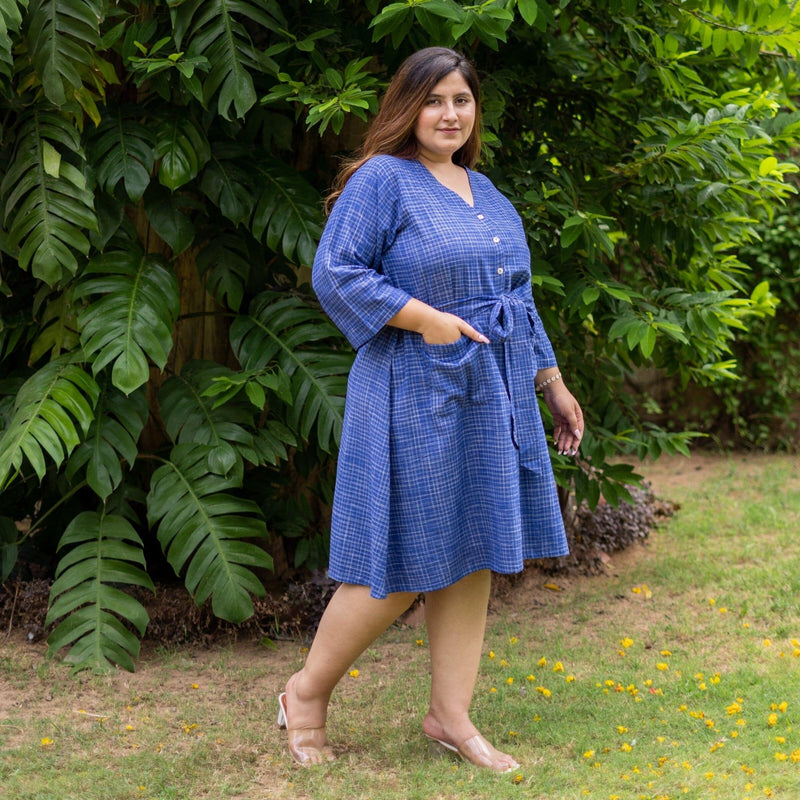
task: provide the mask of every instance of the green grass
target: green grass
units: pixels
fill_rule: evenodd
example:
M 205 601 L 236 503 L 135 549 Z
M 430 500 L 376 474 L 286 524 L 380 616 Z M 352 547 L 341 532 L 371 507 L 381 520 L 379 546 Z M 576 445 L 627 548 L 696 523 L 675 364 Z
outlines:
M 432 758 L 420 733 L 428 689 L 425 629 L 391 629 L 358 662 L 359 677 L 346 676 L 332 703 L 329 730 L 340 758 L 330 766 L 301 770 L 288 761 L 284 735 L 275 726 L 276 694 L 303 657 L 302 643 L 280 642 L 274 650 L 246 642 L 214 650 L 156 651 L 144 655 L 137 673 L 70 678 L 65 668 L 20 641 L 0 645 L 0 787 L 13 800 L 155 800 L 296 798 L 364 800 L 521 797 L 578 800 L 799 798 L 800 794 L 800 483 L 794 458 L 723 459 L 667 495 L 682 506 L 675 516 L 652 535 L 649 544 L 617 558 L 607 576 L 569 580 L 532 575 L 492 614 L 474 704 L 475 723 L 500 747 L 512 753 L 524 766 L 512 775 L 497 776 L 452 759 Z M 553 580 L 563 591 L 542 588 Z

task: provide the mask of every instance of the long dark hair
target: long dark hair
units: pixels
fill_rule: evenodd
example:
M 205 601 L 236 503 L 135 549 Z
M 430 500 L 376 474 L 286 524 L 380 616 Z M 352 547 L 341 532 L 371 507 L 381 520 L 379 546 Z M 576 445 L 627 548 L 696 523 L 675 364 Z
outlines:
M 416 121 L 433 88 L 450 73 L 457 70 L 467 83 L 475 101 L 476 111 L 474 125 L 469 138 L 453 155 L 453 163 L 472 168 L 479 158 L 481 149 L 480 128 L 480 85 L 475 67 L 459 52 L 445 47 L 430 47 L 415 52 L 402 63 L 389 85 L 378 112 L 368 131 L 363 144 L 353 159 L 345 162 L 334 183 L 332 191 L 326 200 L 325 209 L 329 212 L 350 177 L 364 162 L 377 155 L 391 155 L 410 159 L 416 157 L 419 147 L 414 132 Z

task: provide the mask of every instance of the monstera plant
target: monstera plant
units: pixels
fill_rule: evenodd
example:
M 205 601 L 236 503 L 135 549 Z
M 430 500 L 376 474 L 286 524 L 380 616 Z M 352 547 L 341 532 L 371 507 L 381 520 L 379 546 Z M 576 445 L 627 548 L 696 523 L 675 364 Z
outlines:
M 735 248 L 756 237 L 755 222 L 790 192 L 780 154 L 798 143 L 794 61 L 800 50 L 794 5 L 782 0 L 755 3 L 510 0 L 421 0 L 346 2 L 342 0 L 0 0 L 0 581 L 36 561 L 52 571 L 50 644 L 78 668 L 132 667 L 148 620 L 141 596 L 169 566 L 196 600 L 233 623 L 248 617 L 276 553 L 300 566 L 324 566 L 327 509 L 352 351 L 315 303 L 308 274 L 323 223 L 321 199 L 335 171 L 337 154 L 352 151 L 390 73 L 411 50 L 432 44 L 454 45 L 471 54 L 484 77 L 485 155 L 482 165 L 518 206 L 529 233 L 536 295 L 565 370 L 588 412 L 589 432 L 578 464 L 553 454 L 559 483 L 590 502 L 623 500 L 634 470 L 620 456 L 685 451 L 689 433 L 667 431 L 647 422 L 626 393 L 625 377 L 652 365 L 685 382 L 722 380 L 736 371 L 727 354 L 735 331 L 774 307 L 768 286 L 750 287 Z

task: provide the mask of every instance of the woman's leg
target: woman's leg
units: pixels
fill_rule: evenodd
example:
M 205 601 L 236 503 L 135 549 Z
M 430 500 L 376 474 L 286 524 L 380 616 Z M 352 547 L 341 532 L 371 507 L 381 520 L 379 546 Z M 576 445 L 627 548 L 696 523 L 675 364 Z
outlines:
M 318 763 L 329 756 L 322 751 L 326 743 L 324 729 L 330 697 L 338 681 L 360 654 L 408 608 L 416 597 L 416 593 L 393 593 L 382 599 L 371 598 L 369 587 L 349 584 L 342 584 L 331 599 L 324 613 L 304 667 L 290 678 L 286 686 L 286 714 L 290 723 L 290 748 L 297 761 Z M 303 742 L 302 746 L 293 746 L 293 742 Z
M 502 771 L 518 766 L 514 759 L 498 751 L 486 742 L 470 720 L 469 713 L 483 645 L 491 577 L 489 570 L 483 570 L 468 575 L 453 585 L 426 595 L 425 608 L 431 658 L 431 695 L 429 711 L 423 723 L 423 730 L 427 735 L 451 744 L 473 763 Z

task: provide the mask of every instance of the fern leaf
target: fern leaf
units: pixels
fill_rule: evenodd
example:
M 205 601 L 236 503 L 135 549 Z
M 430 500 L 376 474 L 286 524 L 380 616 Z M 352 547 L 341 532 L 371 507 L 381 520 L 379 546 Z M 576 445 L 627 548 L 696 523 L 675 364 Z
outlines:
M 85 466 L 87 484 L 104 501 L 122 482 L 121 461 L 125 460 L 129 466 L 133 464 L 138 453 L 137 442 L 149 415 L 146 393 L 142 387 L 127 396 L 107 383 L 102 389 L 95 411 L 95 418 L 84 441 L 78 446 L 69 459 L 65 473 L 68 480 L 72 480 L 76 473 Z
M 89 144 L 92 163 L 96 165 L 98 182 L 109 194 L 113 194 L 117 186 L 122 182 L 128 197 L 132 202 L 138 202 L 142 197 L 149 184 L 155 161 L 155 136 L 147 127 L 136 119 L 128 108 L 115 108 L 113 112 L 106 115 Z
M 48 454 L 58 467 L 87 433 L 94 417 L 93 410 L 99 395 L 99 389 L 95 381 L 74 362 L 76 356 L 65 356 L 49 363 L 35 373 L 22 385 L 16 397 L 10 422 L 0 437 L 0 490 L 6 486 L 14 472 L 19 471 L 26 457 L 41 481 L 44 476 Z
M 67 119 L 54 112 L 34 110 L 23 117 L 17 130 L 16 147 L 0 189 L 4 199 L 4 214 L 8 232 L 8 247 L 17 254 L 20 266 L 25 270 L 30 266 L 33 275 L 52 286 L 69 274 L 75 274 L 78 268 L 77 252 L 84 256 L 88 255 L 90 244 L 84 231 L 97 229 L 97 222 L 93 207 L 93 195 L 87 188 L 82 169 L 85 160 L 77 130 Z
M 128 395 L 149 380 L 148 356 L 161 370 L 165 366 L 172 344 L 172 330 L 179 311 L 179 291 L 176 277 L 160 257 L 145 254 L 133 247 L 127 251 L 105 253 L 92 260 L 85 271 L 86 278 L 74 287 L 73 295 L 76 299 L 84 296 L 102 294 L 101 298 L 92 303 L 80 314 L 78 319 L 83 350 L 92 360 L 95 375 L 113 361 L 112 384 Z
M 84 77 L 89 77 L 94 63 L 94 48 L 100 49 L 99 23 L 102 13 L 99 3 L 88 0 L 31 0 L 27 16 L 28 23 L 27 36 L 32 62 L 40 78 L 46 96 L 55 106 L 62 106 L 67 100 L 69 95 L 82 88 Z
M 158 538 L 169 562 L 178 574 L 186 568 L 185 584 L 199 606 L 210 597 L 216 616 L 238 624 L 254 612 L 250 595 L 265 596 L 264 586 L 249 567 L 271 569 L 272 561 L 267 552 L 245 539 L 266 538 L 266 529 L 257 504 L 226 493 L 230 489 L 241 486 L 242 468 L 232 470 L 227 476 L 208 474 L 208 447 L 202 445 L 180 444 L 173 449 L 170 460 L 153 473 L 147 504 L 149 523 L 158 527 Z
M 260 188 L 250 222 L 250 230 L 257 239 L 263 239 L 271 250 L 282 253 L 288 260 L 308 266 L 313 264 L 317 243 L 321 235 L 323 221 L 319 193 L 295 171 L 282 162 L 270 159 L 261 161 L 254 167 Z
M 172 377 L 165 381 L 159 392 L 159 404 L 168 434 L 174 443 L 193 443 L 209 445 L 208 466 L 213 473 L 226 475 L 242 456 L 243 452 L 252 453 L 254 445 L 252 430 L 254 426 L 253 412 L 233 401 L 215 408 L 210 398 L 204 396 L 204 392 L 213 384 L 215 378 L 229 374 L 229 370 L 223 366 L 210 361 L 192 361 L 184 365 L 180 376 Z
M 291 378 L 292 405 L 288 422 L 297 434 L 305 438 L 315 429 L 320 447 L 328 453 L 339 442 L 343 419 L 345 387 L 353 357 L 349 349 L 315 348 L 315 344 L 324 341 L 344 343 L 342 336 L 319 310 L 306 305 L 297 297 L 287 297 L 274 293 L 265 293 L 254 299 L 248 316 L 239 316 L 231 326 L 231 342 L 238 360 L 245 370 L 260 370 L 275 364 Z
M 207 104 L 218 91 L 217 107 L 219 115 L 231 120 L 231 106 L 235 117 L 242 118 L 255 103 L 257 97 L 251 72 L 262 72 L 261 59 L 254 46 L 245 23 L 253 24 L 277 33 L 287 26 L 276 0 L 253 2 L 249 0 L 187 0 L 174 9 L 174 37 L 180 48 L 184 34 L 190 39 L 187 48 L 188 56 L 204 56 L 212 66 L 203 82 L 203 96 Z
M 140 602 L 111 584 L 123 584 L 143 587 L 154 591 L 153 583 L 144 570 L 145 562 L 141 540 L 131 524 L 122 516 L 88 511 L 80 514 L 69 524 L 59 543 L 59 551 L 69 548 L 60 560 L 50 595 L 51 605 L 44 625 L 49 625 L 57 619 L 65 617 L 48 638 L 51 654 L 71 644 L 65 660 L 73 665 L 73 672 L 89 668 L 99 671 L 108 669 L 117 664 L 132 671 L 148 621 L 147 612 Z M 140 633 L 138 637 L 123 623 L 127 623 Z

